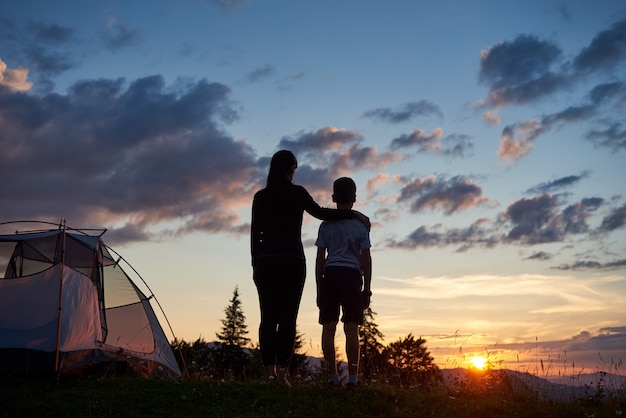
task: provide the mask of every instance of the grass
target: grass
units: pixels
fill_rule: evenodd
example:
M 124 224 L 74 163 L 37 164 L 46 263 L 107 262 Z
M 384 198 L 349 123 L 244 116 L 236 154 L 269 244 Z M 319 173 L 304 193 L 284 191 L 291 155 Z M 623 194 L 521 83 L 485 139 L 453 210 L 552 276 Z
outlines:
M 493 386 L 484 386 L 477 390 L 469 388 L 452 392 L 445 388 L 437 388 L 427 391 L 383 385 L 361 386 L 355 391 L 340 390 L 314 384 L 298 384 L 292 387 L 279 386 L 258 382 L 238 383 L 234 382 L 224 383 L 211 380 L 162 380 L 125 377 L 44 379 L 40 378 L 0 378 L 0 417 L 116 417 L 334 417 L 338 416 L 357 417 L 590 417 L 596 418 L 626 416 L 626 404 L 623 399 L 604 402 L 579 402 L 561 403 L 542 401 L 531 395 L 516 395 Z

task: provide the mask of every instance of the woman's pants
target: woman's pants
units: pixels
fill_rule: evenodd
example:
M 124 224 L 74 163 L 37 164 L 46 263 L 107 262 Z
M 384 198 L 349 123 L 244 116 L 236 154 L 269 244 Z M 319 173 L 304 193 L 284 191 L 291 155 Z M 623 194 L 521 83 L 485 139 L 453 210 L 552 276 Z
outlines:
M 254 281 L 258 292 L 261 315 L 259 331 L 259 341 L 263 364 L 288 366 L 294 349 L 297 316 L 304 285 L 306 273 L 306 267 L 305 260 L 297 257 L 273 256 L 266 256 L 256 260 L 254 270 Z

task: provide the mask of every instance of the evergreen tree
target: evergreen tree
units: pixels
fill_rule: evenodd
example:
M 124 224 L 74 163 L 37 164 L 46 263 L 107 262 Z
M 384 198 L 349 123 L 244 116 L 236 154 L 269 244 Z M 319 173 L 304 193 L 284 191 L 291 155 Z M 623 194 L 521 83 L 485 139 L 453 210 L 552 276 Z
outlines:
M 245 347 L 251 342 L 250 338 L 245 337 L 248 333 L 247 326 L 245 322 L 246 318 L 243 312 L 241 303 L 239 296 L 238 287 L 235 287 L 232 298 L 229 305 L 224 310 L 226 317 L 221 320 L 222 324 L 221 333 L 216 333 L 218 340 L 222 343 L 228 346 L 234 346 Z
M 364 312 L 364 324 L 359 328 L 360 346 L 360 353 L 359 370 L 364 380 L 373 380 L 384 368 L 386 362 L 383 354 L 384 346 L 380 341 L 384 339 L 383 333 L 378 329 L 378 325 L 373 321 L 376 314 L 372 309 L 370 305 Z
M 415 339 L 413 335 L 409 334 L 408 336 L 388 345 L 384 350 L 383 354 L 386 358 L 394 376 L 398 379 L 398 384 L 406 386 L 417 386 L 436 381 L 440 381 L 442 377 L 438 366 L 434 363 L 434 359 L 427 350 L 426 341 L 422 338 Z
M 245 335 L 249 334 L 245 322 L 246 318 L 243 312 L 239 294 L 238 287 L 235 287 L 232 298 L 229 302 L 229 304 L 224 310 L 225 318 L 221 320 L 222 324 L 221 331 L 215 334 L 219 340 L 212 352 L 212 358 L 215 369 L 215 376 L 222 379 L 235 380 L 242 380 L 254 374 L 252 370 L 258 368 L 254 366 L 255 359 L 249 350 L 243 349 L 252 341 Z
M 304 334 L 300 332 L 300 331 L 296 325 L 296 333 L 294 343 L 294 353 L 305 354 L 307 353 L 305 352 L 300 352 L 301 350 L 304 346 Z

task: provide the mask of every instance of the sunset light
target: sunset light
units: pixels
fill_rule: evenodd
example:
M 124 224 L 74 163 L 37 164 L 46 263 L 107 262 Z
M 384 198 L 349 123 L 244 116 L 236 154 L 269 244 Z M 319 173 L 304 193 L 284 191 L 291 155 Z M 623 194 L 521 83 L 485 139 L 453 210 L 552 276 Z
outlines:
M 323 355 L 316 278 L 317 238 L 322 221 L 311 213 L 341 218 L 334 210 L 333 181 L 346 175 L 356 183 L 354 209 L 369 218 L 372 266 L 369 302 L 378 340 L 371 346 L 382 353 L 411 334 L 442 370 L 461 370 L 481 380 L 506 369 L 534 375 L 550 373 L 572 376 L 614 363 L 626 375 L 626 213 L 626 1 L 532 0 L 523 2 L 446 0 L 433 2 L 243 0 L 82 2 L 30 0 L 2 2 L 0 21 L 0 236 L 39 229 L 39 225 L 8 223 L 34 221 L 80 229 L 105 231 L 101 239 L 125 257 L 149 287 L 168 341 L 216 343 L 228 303 L 237 287 L 251 348 L 260 346 L 261 308 L 251 248 L 252 204 L 255 194 L 267 186 L 271 157 L 279 150 L 290 150 L 297 157 L 296 171 L 277 175 L 287 191 L 266 218 L 279 219 L 284 232 L 263 231 L 263 245 L 285 254 L 289 263 L 276 263 L 273 254 L 264 260 L 278 270 L 297 262 L 299 278 L 276 279 L 276 315 L 294 307 L 287 328 L 297 327 L 298 353 L 319 360 Z M 339 358 L 346 362 L 343 312 L 335 331 Z M 0 281 L 13 265 L 12 259 L 0 256 Z M 0 350 L 9 327 L 0 317 Z M 344 319 L 361 320 L 355 288 L 354 313 Z M 335 264 L 364 270 L 340 256 Z M 291 297 L 280 293 L 298 281 Z
M 483 357 L 477 356 L 478 357 L 473 357 L 471 360 L 472 366 L 476 369 L 481 370 L 485 370 L 487 367 L 488 363 L 487 359 Z

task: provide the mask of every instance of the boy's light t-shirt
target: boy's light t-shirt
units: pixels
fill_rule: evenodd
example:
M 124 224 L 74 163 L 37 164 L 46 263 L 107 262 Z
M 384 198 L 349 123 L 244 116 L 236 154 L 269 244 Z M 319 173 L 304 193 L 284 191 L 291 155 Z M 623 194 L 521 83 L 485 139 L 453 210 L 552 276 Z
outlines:
M 324 266 L 334 266 L 351 267 L 361 271 L 360 257 L 362 249 L 367 249 L 371 247 L 369 233 L 364 225 L 356 219 L 345 219 L 347 220 L 329 221 L 325 221 L 319 226 L 318 237 L 315 244 L 318 247 L 327 248 L 328 252 Z

